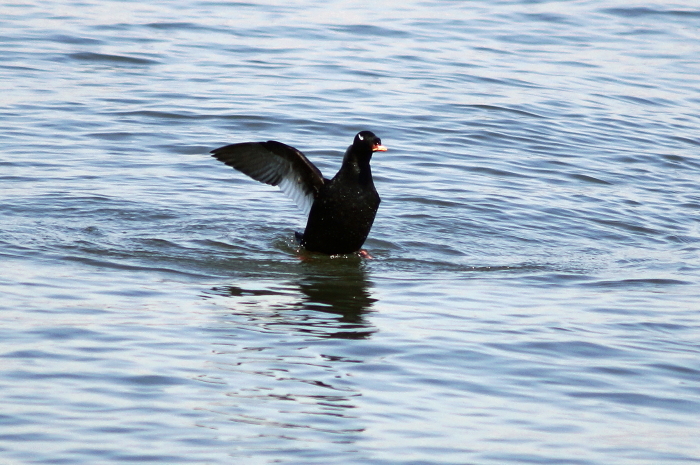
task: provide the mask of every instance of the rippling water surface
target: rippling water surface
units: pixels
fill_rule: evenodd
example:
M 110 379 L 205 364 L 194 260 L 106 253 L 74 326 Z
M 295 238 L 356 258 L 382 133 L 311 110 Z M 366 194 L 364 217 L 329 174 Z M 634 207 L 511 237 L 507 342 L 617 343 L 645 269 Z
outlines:
M 185 0 L 154 4 L 87 0 L 83 2 L 5 2 L 0 13 L 0 463 L 370 464 L 647 464 L 700 462 L 700 161 L 700 9 L 695 1 L 571 1 L 239 2 Z M 383 202 L 366 247 L 376 259 L 299 257 L 292 238 L 305 222 L 295 205 L 275 189 L 255 182 L 208 157 L 208 151 L 225 143 L 274 139 L 296 146 L 331 177 L 355 132 L 373 129 L 391 150 L 374 156 L 373 170 Z

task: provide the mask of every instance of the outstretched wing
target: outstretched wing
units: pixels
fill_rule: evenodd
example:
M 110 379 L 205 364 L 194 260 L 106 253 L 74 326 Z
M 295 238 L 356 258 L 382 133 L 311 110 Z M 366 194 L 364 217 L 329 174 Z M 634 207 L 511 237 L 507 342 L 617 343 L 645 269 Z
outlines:
M 290 146 L 274 141 L 266 142 L 252 142 L 233 144 L 218 148 L 211 152 L 213 157 L 258 181 L 275 186 L 279 186 L 286 195 L 292 198 L 303 211 L 308 214 L 317 195 L 325 181 L 320 171 L 298 150 Z

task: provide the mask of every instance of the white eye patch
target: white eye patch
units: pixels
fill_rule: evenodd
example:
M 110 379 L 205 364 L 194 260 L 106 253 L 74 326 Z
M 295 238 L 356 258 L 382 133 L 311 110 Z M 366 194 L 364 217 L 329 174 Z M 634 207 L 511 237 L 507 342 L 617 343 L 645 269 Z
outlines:
M 358 137 L 360 140 L 364 140 L 364 137 L 360 134 L 358 134 Z

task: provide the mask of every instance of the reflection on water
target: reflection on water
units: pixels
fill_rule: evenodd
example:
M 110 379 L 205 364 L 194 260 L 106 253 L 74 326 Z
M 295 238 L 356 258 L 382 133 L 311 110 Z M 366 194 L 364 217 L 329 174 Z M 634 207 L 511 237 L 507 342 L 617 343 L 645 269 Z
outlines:
M 245 424 L 232 439 L 242 452 L 260 450 L 261 437 L 268 438 L 266 449 L 272 455 L 321 441 L 327 444 L 330 453 L 344 455 L 365 435 L 366 422 L 357 415 L 357 399 L 363 395 L 350 371 L 362 361 L 357 357 L 347 357 L 347 347 L 364 343 L 376 330 L 365 317 L 375 302 L 364 265 L 359 259 L 335 260 L 324 257 L 293 264 L 290 271 L 295 274 L 291 280 L 239 278 L 236 283 L 213 288 L 204 298 L 215 300 L 226 308 L 226 312 L 218 318 L 212 344 L 214 348 L 206 370 L 197 380 L 222 386 L 226 395 L 198 408 L 211 416 L 201 423 L 213 429 L 230 430 L 230 423 Z
M 371 295 L 367 278 L 362 263 L 359 259 L 338 262 L 334 261 L 330 263 L 323 261 L 307 262 L 302 264 L 303 273 L 299 280 L 298 284 L 305 296 L 303 300 L 304 309 L 323 311 L 340 315 L 340 321 L 362 327 L 366 326 L 363 315 L 376 301 Z
M 237 315 L 246 315 L 258 322 L 262 315 L 266 315 L 264 325 L 269 328 L 279 325 L 293 326 L 300 332 L 307 332 L 319 337 L 354 339 L 367 338 L 375 331 L 366 320 L 365 315 L 376 301 L 372 296 L 366 270 L 361 260 L 352 258 L 346 259 L 330 259 L 324 258 L 301 262 L 297 270 L 299 274 L 293 279 L 285 283 L 262 280 L 243 284 L 226 285 L 213 288 L 210 294 L 233 298 L 231 307 Z

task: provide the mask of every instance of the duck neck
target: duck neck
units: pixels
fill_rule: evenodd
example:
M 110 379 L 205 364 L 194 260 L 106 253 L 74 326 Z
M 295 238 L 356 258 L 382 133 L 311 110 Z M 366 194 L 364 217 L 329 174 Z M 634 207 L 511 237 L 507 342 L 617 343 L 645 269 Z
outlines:
M 362 185 L 367 185 L 372 183 L 372 178 L 370 165 L 371 153 L 358 155 L 351 145 L 346 152 L 344 157 L 343 164 L 337 176 L 340 178 L 352 180 L 358 182 Z

